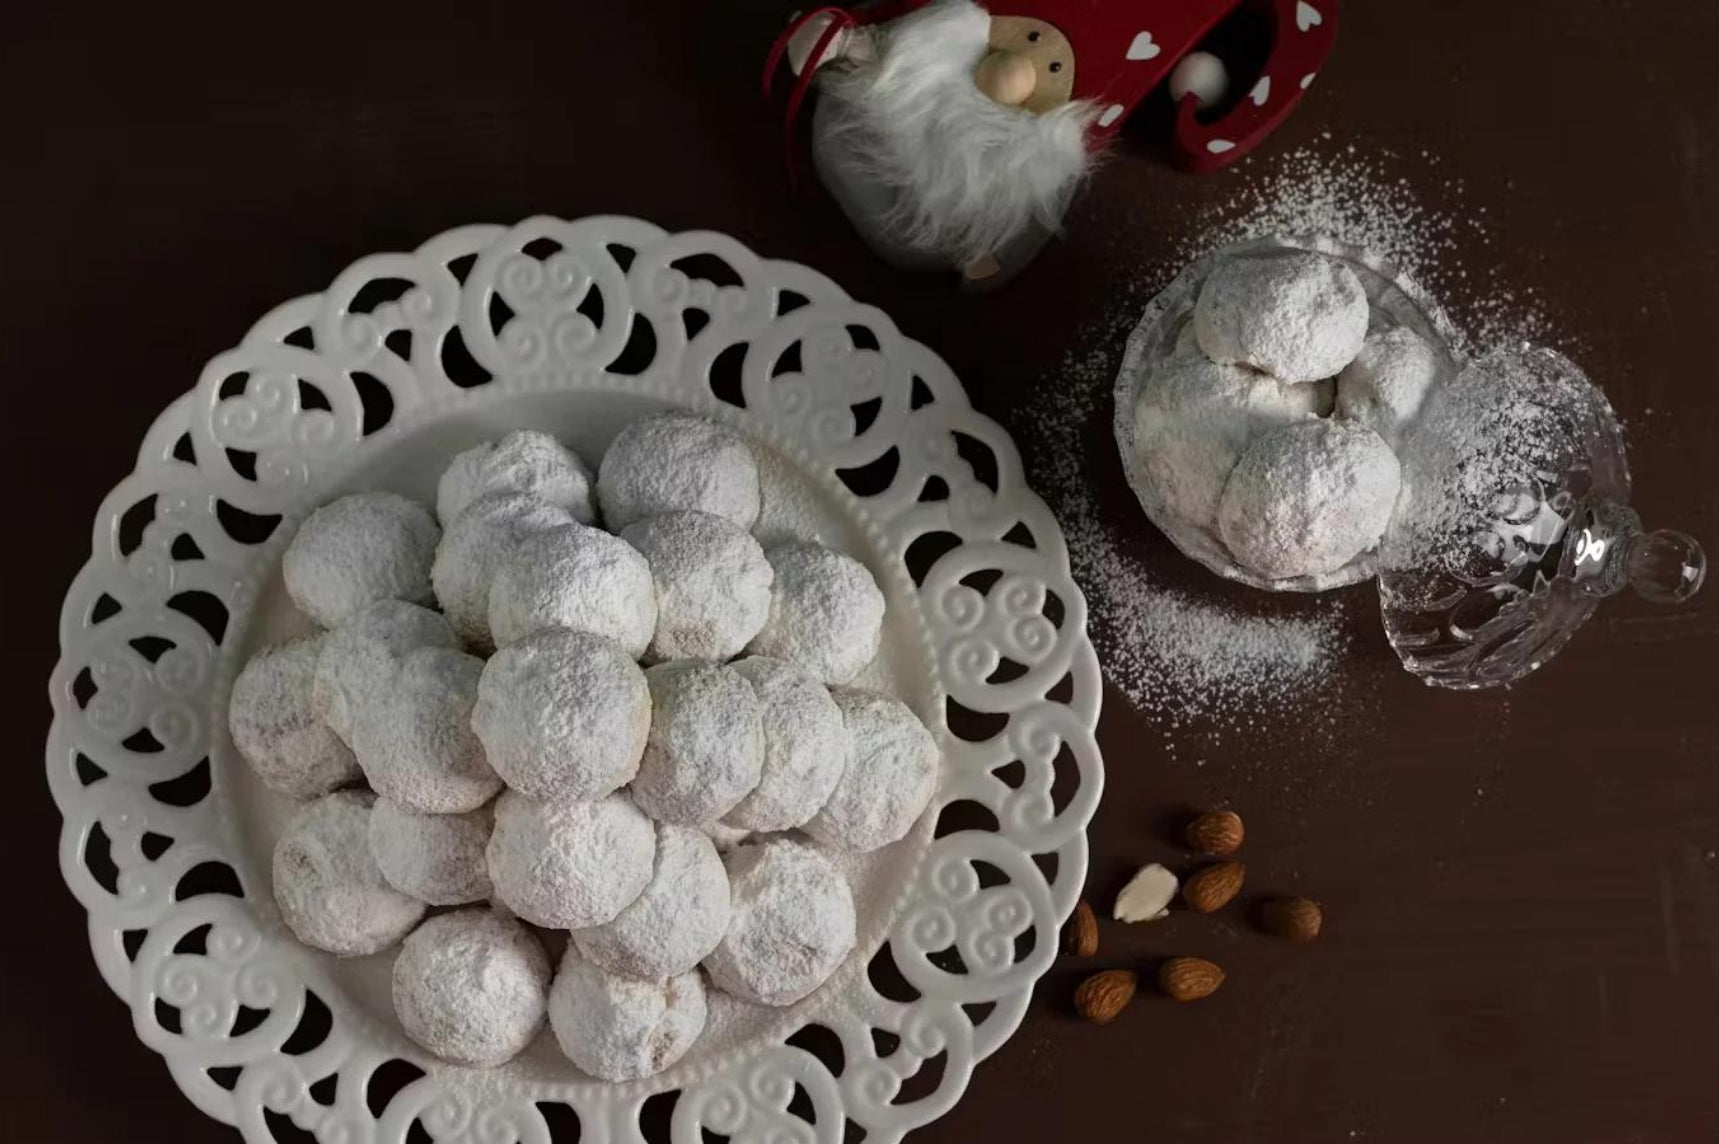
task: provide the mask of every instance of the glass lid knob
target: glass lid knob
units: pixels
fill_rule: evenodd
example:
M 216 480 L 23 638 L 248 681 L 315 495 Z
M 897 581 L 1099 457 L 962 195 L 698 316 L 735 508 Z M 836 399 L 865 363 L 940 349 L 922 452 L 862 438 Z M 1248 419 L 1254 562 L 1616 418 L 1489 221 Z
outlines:
M 1642 598 L 1659 604 L 1678 604 L 1687 600 L 1701 588 L 1706 572 L 1706 559 L 1702 547 L 1693 537 L 1676 530 L 1658 530 L 1631 538 L 1627 555 L 1627 571 L 1629 583 Z

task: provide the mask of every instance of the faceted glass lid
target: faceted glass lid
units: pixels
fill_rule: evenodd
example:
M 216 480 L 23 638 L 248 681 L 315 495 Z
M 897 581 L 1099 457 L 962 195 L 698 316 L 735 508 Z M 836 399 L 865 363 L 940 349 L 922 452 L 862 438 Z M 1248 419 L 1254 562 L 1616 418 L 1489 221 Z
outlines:
M 1629 583 L 1647 598 L 1671 603 L 1686 599 L 1700 587 L 1706 564 L 1699 545 L 1680 532 L 1643 533 L 1631 508 L 1628 466 L 1620 428 L 1607 400 L 1574 363 L 1547 348 L 1525 347 L 1495 351 L 1475 361 L 1433 395 L 1404 451 L 1404 489 L 1380 555 L 1380 590 L 1386 633 L 1408 669 L 1432 684 L 1464 689 L 1509 684 L 1538 667 L 1559 650 L 1603 598 Z

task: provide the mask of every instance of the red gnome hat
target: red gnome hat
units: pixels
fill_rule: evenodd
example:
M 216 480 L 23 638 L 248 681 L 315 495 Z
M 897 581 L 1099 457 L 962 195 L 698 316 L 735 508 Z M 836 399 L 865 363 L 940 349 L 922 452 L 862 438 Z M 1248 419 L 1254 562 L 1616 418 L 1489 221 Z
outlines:
M 1259 78 L 1249 92 L 1218 120 L 1203 123 L 1197 116 L 1197 99 L 1185 96 L 1178 108 L 1173 145 L 1176 165 L 1195 172 L 1212 171 L 1248 153 L 1286 118 L 1326 60 L 1335 40 L 1339 0 L 991 0 L 983 5 L 992 15 L 1037 18 L 1053 25 L 1070 41 L 1075 65 L 1072 98 L 1090 101 L 1100 110 L 1090 132 L 1096 143 L 1108 140 L 1151 91 L 1225 18 L 1246 7 L 1263 15 L 1271 31 L 1271 48 Z M 929 0 L 887 0 L 850 12 L 832 8 L 814 10 L 783 34 L 766 67 L 766 90 L 789 36 L 806 20 L 824 13 L 838 14 L 842 25 L 883 23 L 925 5 Z M 795 114 L 811 71 L 839 28 L 833 24 L 819 43 L 790 103 L 789 120 Z
M 1186 97 L 1178 109 L 1174 143 L 1178 165 L 1196 172 L 1213 170 L 1249 152 L 1287 116 L 1326 59 L 1335 41 L 1338 0 L 996 0 L 987 7 L 995 14 L 1033 17 L 1055 25 L 1070 42 L 1076 62 L 1072 97 L 1091 101 L 1100 111 L 1091 131 L 1099 141 L 1110 137 L 1154 88 L 1223 20 L 1242 7 L 1253 7 L 1269 20 L 1272 46 L 1259 78 L 1250 92 L 1219 120 L 1205 124 L 1196 119 L 1197 101 Z

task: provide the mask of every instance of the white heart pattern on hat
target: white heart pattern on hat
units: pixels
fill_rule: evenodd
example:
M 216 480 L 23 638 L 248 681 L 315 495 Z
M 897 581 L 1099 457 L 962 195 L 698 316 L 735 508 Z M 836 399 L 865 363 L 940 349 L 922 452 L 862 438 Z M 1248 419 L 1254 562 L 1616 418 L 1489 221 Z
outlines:
M 1271 87 L 1271 80 L 1269 76 L 1262 76 L 1251 92 L 1250 97 L 1255 106 L 1263 106 L 1269 98 Z
M 1123 114 L 1124 108 L 1122 104 L 1111 104 L 1100 116 L 1097 122 L 1099 127 L 1106 128 L 1116 121 Z
M 1230 151 L 1235 147 L 1235 143 L 1231 141 L 1222 139 L 1212 139 L 1207 144 L 1207 150 L 1213 154 L 1221 154 Z
M 1129 60 L 1149 60 L 1158 56 L 1161 52 L 1161 46 L 1154 42 L 1152 34 L 1148 31 L 1141 31 L 1134 37 L 1127 50 L 1125 58 Z
M 1296 12 L 1296 23 L 1299 31 L 1304 32 L 1323 23 L 1323 18 L 1320 12 L 1304 0 L 1299 0 Z

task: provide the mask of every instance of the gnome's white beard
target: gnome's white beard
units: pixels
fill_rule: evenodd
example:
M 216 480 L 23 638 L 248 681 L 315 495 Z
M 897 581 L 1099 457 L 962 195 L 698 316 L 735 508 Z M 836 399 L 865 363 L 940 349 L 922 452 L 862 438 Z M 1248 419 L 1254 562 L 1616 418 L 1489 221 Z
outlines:
M 1056 232 L 1068 201 L 1090 163 L 1084 131 L 1095 110 L 1083 100 L 1039 114 L 995 103 L 976 88 L 973 71 L 988 51 L 990 16 L 969 0 L 941 0 L 883 27 L 876 62 L 830 67 L 822 76 L 825 103 L 822 112 L 831 140 L 856 159 L 861 177 L 894 191 L 884 225 L 894 239 L 914 249 L 949 255 L 963 264 L 998 250 L 1032 223 Z

